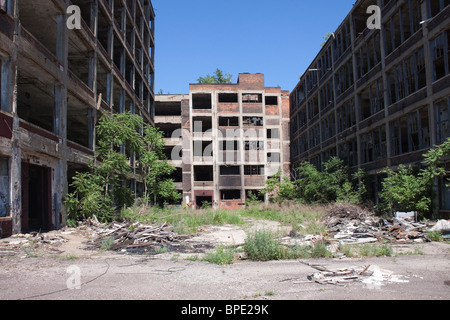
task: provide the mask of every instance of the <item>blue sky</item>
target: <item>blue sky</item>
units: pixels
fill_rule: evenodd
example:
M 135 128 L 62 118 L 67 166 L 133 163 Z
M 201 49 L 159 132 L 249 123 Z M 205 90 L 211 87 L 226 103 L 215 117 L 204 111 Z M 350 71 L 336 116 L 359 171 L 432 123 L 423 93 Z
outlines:
M 320 50 L 324 35 L 328 32 L 334 32 L 349 12 L 357 0 L 280 0 L 276 1 L 262 0 L 229 0 L 225 1 L 213 0 L 152 0 L 156 16 L 155 27 L 156 52 L 155 57 L 155 92 L 162 90 L 164 94 L 181 94 L 188 93 L 190 83 L 196 83 L 198 78 L 212 73 L 218 68 L 233 75 L 233 83 L 236 82 L 238 74 L 243 72 L 264 73 L 266 86 L 279 86 L 284 90 L 293 90 L 302 74 L 308 67 Z

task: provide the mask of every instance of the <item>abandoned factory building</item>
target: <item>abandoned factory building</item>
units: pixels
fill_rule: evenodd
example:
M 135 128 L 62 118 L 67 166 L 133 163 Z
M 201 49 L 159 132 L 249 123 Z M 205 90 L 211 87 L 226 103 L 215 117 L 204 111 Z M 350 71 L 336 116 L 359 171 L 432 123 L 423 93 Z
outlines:
M 95 143 L 95 124 L 100 112 L 121 112 L 128 111 L 142 116 L 146 122 L 153 125 L 154 101 L 153 85 L 154 71 L 154 12 L 150 0 L 98 0 L 94 1 L 74 0 L 0 0 L 0 71 L 1 75 L 0 148 L 0 236 L 4 237 L 14 233 L 26 232 L 30 230 L 46 230 L 63 226 L 66 218 L 62 202 L 74 173 L 81 168 L 86 167 L 94 155 Z M 81 10 L 80 28 L 70 29 L 67 25 L 69 5 L 77 5 Z
M 265 180 L 280 171 L 285 177 L 290 175 L 289 100 L 289 92 L 276 87 L 265 87 L 264 74 L 240 73 L 236 84 L 191 84 L 188 95 L 156 95 L 155 125 L 163 132 L 166 140 L 166 155 L 177 169 L 174 178 L 179 192 L 183 194 L 183 203 L 199 207 L 206 203 L 223 208 L 234 208 L 242 206 L 250 195 L 261 198 L 259 191 L 265 188 Z
M 445 0 L 359 0 L 338 28 L 330 37 L 310 65 L 290 95 L 291 105 L 291 160 L 294 169 L 303 161 L 308 161 L 319 167 L 332 156 L 338 156 L 354 170 L 362 168 L 369 174 L 371 182 L 369 190 L 372 200 L 376 201 L 381 182 L 380 170 L 388 166 L 394 168 L 400 164 L 421 166 L 422 156 L 429 148 L 442 143 L 449 137 L 450 72 L 450 2 Z M 440 213 L 444 215 L 450 212 L 450 191 L 443 180 L 439 181 L 438 201 Z M 381 28 L 369 29 L 367 23 L 367 8 L 371 5 L 378 5 L 381 9 Z

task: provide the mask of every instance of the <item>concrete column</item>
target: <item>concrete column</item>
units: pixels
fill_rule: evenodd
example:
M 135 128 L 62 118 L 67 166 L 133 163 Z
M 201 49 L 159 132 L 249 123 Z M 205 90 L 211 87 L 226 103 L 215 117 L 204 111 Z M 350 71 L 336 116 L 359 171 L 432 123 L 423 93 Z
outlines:
M 18 30 L 19 32 L 14 34 L 13 43 L 14 41 L 13 53 L 8 63 L 8 71 L 7 83 L 5 83 L 8 89 L 7 101 L 9 108 L 13 115 L 13 132 L 11 148 L 10 185 L 11 195 L 10 200 L 12 223 L 12 233 L 17 234 L 21 232 L 22 224 L 21 225 L 22 202 L 22 176 L 21 172 L 22 168 L 21 163 L 21 159 L 20 138 L 18 133 L 19 127 L 19 120 L 17 104 L 17 79 L 18 69 L 17 65 L 18 49 L 18 39 L 20 36 L 19 22 L 18 17 L 18 3 L 14 1 L 15 30 Z

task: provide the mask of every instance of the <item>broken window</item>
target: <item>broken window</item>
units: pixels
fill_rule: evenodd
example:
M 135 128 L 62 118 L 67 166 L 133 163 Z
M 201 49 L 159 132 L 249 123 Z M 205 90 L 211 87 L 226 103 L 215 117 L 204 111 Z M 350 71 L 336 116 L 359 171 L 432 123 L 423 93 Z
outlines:
M 431 18 L 435 16 L 441 12 L 444 8 L 450 4 L 450 1 L 448 0 L 427 0 L 427 6 L 429 14 L 429 18 Z
M 10 189 L 9 188 L 9 160 L 8 158 L 0 157 L 0 217 L 4 217 L 9 216 Z
M 237 117 L 219 117 L 219 126 L 227 126 L 225 127 L 234 126 L 239 126 L 239 118 Z
M 309 132 L 309 147 L 312 148 L 320 144 L 320 127 L 318 123 L 316 126 L 312 128 Z
M 339 146 L 339 158 L 343 160 L 345 164 L 349 166 L 350 167 L 356 166 L 358 163 L 358 156 L 357 141 L 356 139 L 352 139 L 347 142 L 340 145 Z
M 219 93 L 219 103 L 238 103 L 238 94 L 236 93 Z
M 443 77 L 449 73 L 449 54 L 448 54 L 450 39 L 450 29 L 448 31 L 441 33 L 438 37 L 431 41 L 431 49 L 433 72 L 433 82 Z
M 277 163 L 281 162 L 281 157 L 280 153 L 273 152 L 271 153 L 267 153 L 267 163 Z
M 278 105 L 278 97 L 276 96 L 266 96 L 265 99 L 265 104 L 268 105 L 274 105 L 274 106 Z
M 392 104 L 412 94 L 426 86 L 426 79 L 424 55 L 424 50 L 423 47 L 416 52 L 398 64 L 388 71 L 389 94 Z
M 323 119 L 321 123 L 322 129 L 322 140 L 324 141 L 334 136 L 335 134 L 335 119 L 334 114 L 331 114 Z
M 352 86 L 354 81 L 353 76 L 353 66 L 351 58 L 349 62 L 348 62 L 339 69 L 335 74 L 335 82 L 336 96 L 339 96 Z
M 356 57 L 357 61 L 358 71 L 357 75 L 359 79 L 365 75 L 369 71 L 375 67 L 381 60 L 380 41 L 380 33 L 378 32 L 365 42 L 356 53 Z
M 307 104 L 308 118 L 310 120 L 314 118 L 315 116 L 319 114 L 319 107 L 318 100 L 318 96 L 316 95 L 315 97 L 310 100 Z
M 332 103 L 333 103 L 334 99 L 333 94 L 333 90 L 332 81 L 330 81 L 324 85 L 323 88 L 319 91 L 320 101 L 320 110 L 322 110 L 324 109 Z
M 245 141 L 244 147 L 246 151 L 264 150 L 264 142 L 262 141 Z
M 307 134 L 303 134 L 299 139 L 299 153 L 301 154 L 307 151 L 309 148 Z
M 442 144 L 450 135 L 450 122 L 449 124 L 450 119 L 449 114 L 450 116 L 450 97 L 441 100 L 435 103 L 436 125 L 436 140 L 437 144 Z
M 382 159 L 386 157 L 386 131 L 384 125 L 368 133 L 361 135 L 361 160 L 362 164 Z
M 198 141 L 198 140 L 193 142 L 193 155 L 196 157 L 212 157 L 213 155 L 213 151 L 212 142 L 210 141 Z
M 213 181 L 213 166 L 194 166 L 194 181 L 202 182 Z
M 264 175 L 264 165 L 248 165 L 244 166 L 244 175 L 250 175 L 248 176 L 255 175 Z
M 193 108 L 194 110 L 203 109 L 212 109 L 212 107 L 211 94 L 193 94 L 192 97 Z
M 381 78 L 376 81 L 368 86 L 366 89 L 361 92 L 360 97 L 360 110 L 361 120 L 365 119 L 384 109 L 384 93 L 382 80 Z
M 271 129 L 267 129 L 267 138 L 270 139 L 279 139 L 280 137 L 280 133 L 278 128 L 269 128 Z
M 240 175 L 240 166 L 220 166 L 220 175 Z
M 257 117 L 245 116 L 247 117 L 243 117 L 243 125 L 246 126 L 263 126 L 264 121 L 263 118 L 264 117 Z
M 224 140 L 220 142 L 219 143 L 219 149 L 223 151 L 235 151 L 239 150 L 239 141 L 228 140 Z
M 262 94 L 250 93 L 245 93 L 247 94 L 242 94 L 242 102 L 245 103 L 262 103 Z
M 221 199 L 224 200 L 240 200 L 241 198 L 241 190 L 221 190 Z
M 337 128 L 338 133 L 344 131 L 344 130 L 353 126 L 356 124 L 356 120 L 355 107 L 354 101 L 355 100 L 351 99 L 347 101 L 342 105 L 342 106 L 337 109 Z
M 194 117 L 193 120 L 193 132 L 202 133 L 210 132 L 212 129 L 212 117 Z

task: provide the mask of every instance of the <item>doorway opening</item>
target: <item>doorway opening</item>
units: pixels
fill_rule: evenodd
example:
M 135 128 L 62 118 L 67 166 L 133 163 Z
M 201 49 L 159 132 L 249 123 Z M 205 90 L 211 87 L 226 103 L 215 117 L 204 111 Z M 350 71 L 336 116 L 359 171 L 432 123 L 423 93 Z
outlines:
M 22 163 L 22 232 L 27 233 L 31 231 L 46 231 L 50 230 L 52 223 L 51 215 L 52 211 L 51 180 L 51 169 L 44 167 Z

